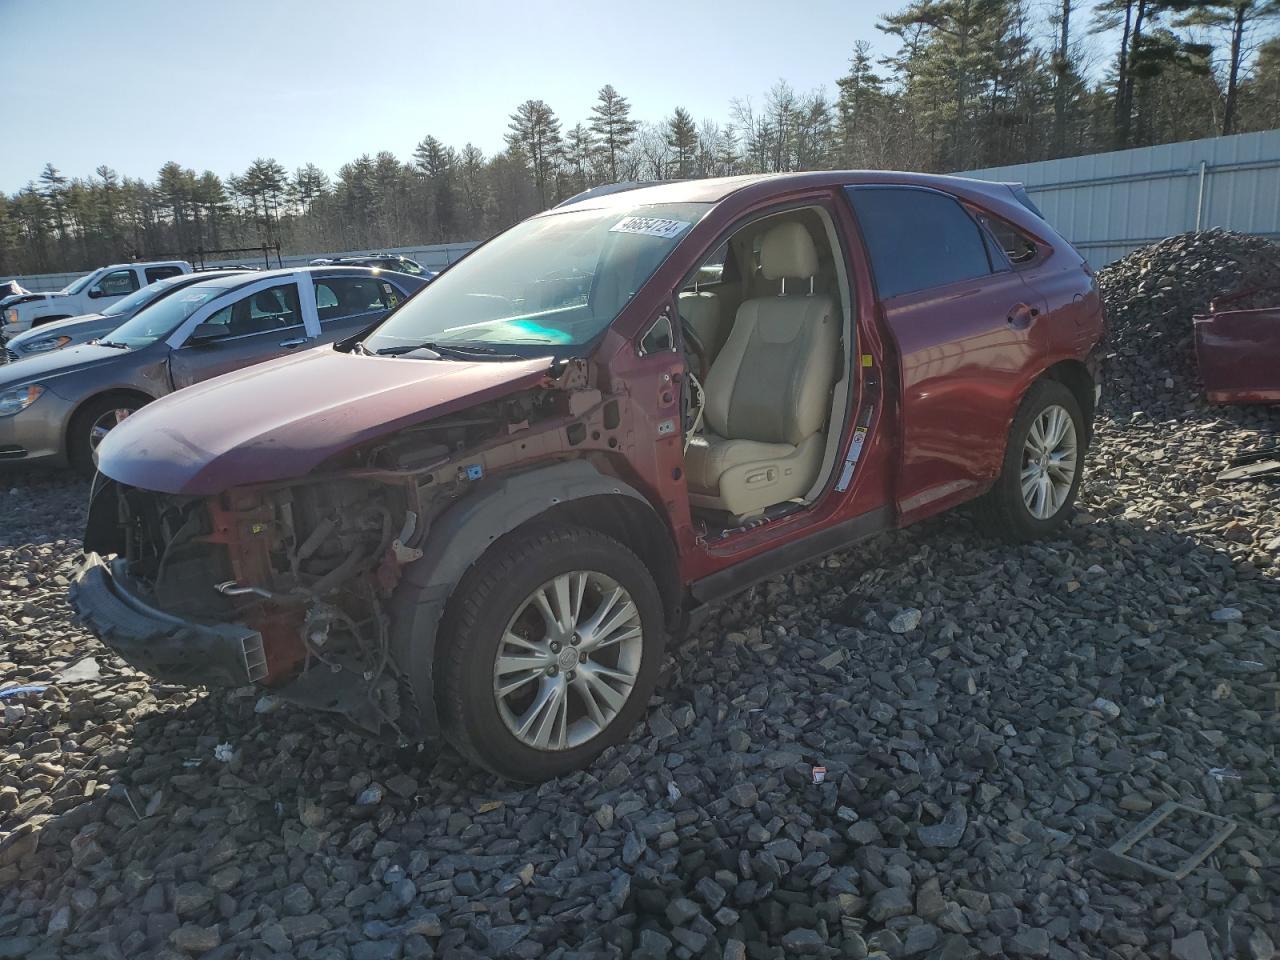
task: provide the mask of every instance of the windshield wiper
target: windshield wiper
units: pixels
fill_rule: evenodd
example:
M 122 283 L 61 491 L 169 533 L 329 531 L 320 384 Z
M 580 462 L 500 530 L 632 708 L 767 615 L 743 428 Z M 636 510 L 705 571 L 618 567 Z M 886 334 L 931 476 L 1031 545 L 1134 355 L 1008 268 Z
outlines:
M 107 347 L 127 350 L 130 349 L 127 344 L 115 341 L 103 340 L 97 340 L 95 344 Z
M 491 348 L 480 346 L 447 345 L 432 341 L 428 341 L 413 345 L 400 345 L 383 348 L 376 351 L 377 356 L 397 356 L 420 351 L 435 353 L 438 358 L 449 358 L 463 360 L 484 360 L 507 361 L 524 359 L 518 355 L 508 354 L 500 354 Z

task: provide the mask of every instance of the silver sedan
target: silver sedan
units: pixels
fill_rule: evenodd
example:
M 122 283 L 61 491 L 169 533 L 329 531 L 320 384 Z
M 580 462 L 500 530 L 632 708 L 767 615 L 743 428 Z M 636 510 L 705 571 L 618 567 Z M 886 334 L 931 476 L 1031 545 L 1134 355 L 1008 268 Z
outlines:
M 368 268 L 332 266 L 225 275 L 198 281 L 146 308 L 96 342 L 40 354 L 0 367 L 0 462 L 69 464 L 91 475 L 96 446 L 112 427 L 151 400 L 201 381 L 294 351 L 344 339 L 373 325 L 424 285 L 422 278 Z

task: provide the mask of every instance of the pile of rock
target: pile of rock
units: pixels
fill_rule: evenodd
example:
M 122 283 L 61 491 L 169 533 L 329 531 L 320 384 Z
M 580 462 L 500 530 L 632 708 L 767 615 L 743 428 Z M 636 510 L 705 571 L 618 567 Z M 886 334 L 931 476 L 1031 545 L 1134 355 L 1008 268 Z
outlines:
M 1137 250 L 1098 271 L 1098 282 L 1106 305 L 1113 362 L 1108 372 L 1108 389 L 1149 414 L 1181 411 L 1196 387 L 1192 316 L 1206 311 L 1214 299 L 1254 287 L 1280 286 L 1280 246 L 1262 238 L 1218 229 L 1208 231 L 1176 235 Z

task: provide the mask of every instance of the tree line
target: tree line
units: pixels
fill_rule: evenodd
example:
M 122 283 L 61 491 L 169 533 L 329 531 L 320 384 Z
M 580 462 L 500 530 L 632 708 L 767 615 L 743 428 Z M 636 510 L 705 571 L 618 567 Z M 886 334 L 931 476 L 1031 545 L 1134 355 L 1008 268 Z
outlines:
M 680 105 L 661 121 L 636 118 L 626 97 L 606 83 L 588 116 L 568 126 L 543 99 L 526 99 L 508 118 L 504 149 L 489 156 L 471 143 L 457 149 L 427 134 L 406 160 L 385 151 L 356 157 L 331 176 L 310 162 L 291 173 L 273 158 L 257 158 L 244 172 L 225 177 L 167 162 L 150 182 L 100 166 L 89 176 L 69 178 L 51 164 L 13 196 L 0 193 L 0 275 L 76 270 L 123 259 L 280 243 L 286 253 L 374 248 L 482 238 L 582 190 L 601 183 L 833 168 L 884 168 L 947 172 L 1280 127 L 1280 0 L 1103 0 L 1087 9 L 1080 0 L 914 0 L 899 12 L 880 18 L 876 27 L 897 44 L 891 55 L 875 58 L 866 40 L 854 42 L 847 69 L 830 90 L 798 91 L 781 79 L 763 97 L 734 99 L 723 117 L 697 120 Z

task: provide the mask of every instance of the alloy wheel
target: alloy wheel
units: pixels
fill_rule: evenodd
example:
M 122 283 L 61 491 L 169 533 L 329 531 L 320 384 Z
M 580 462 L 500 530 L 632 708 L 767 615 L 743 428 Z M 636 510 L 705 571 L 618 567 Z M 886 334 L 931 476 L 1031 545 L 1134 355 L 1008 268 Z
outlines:
M 1044 408 L 1032 423 L 1023 447 L 1021 485 L 1024 502 L 1032 516 L 1043 521 L 1052 518 L 1061 510 L 1071 491 L 1078 467 L 1078 444 L 1076 428 L 1070 413 L 1062 406 L 1054 404 Z
M 610 577 L 595 571 L 575 571 L 560 575 L 538 587 L 519 606 L 500 640 L 494 664 L 494 694 L 504 725 L 523 743 L 539 750 L 556 751 L 576 748 L 606 730 L 626 704 L 640 672 L 644 641 L 639 611 L 627 590 Z
M 132 408 L 120 407 L 108 410 L 101 414 L 91 425 L 89 433 L 89 444 L 91 450 L 95 450 L 110 431 L 122 421 L 136 411 Z

